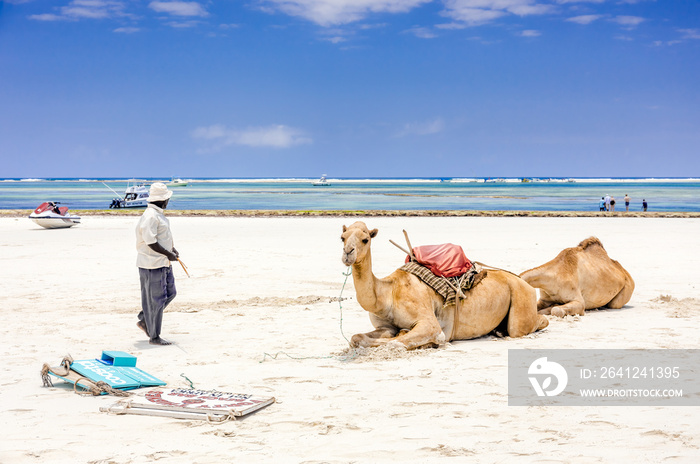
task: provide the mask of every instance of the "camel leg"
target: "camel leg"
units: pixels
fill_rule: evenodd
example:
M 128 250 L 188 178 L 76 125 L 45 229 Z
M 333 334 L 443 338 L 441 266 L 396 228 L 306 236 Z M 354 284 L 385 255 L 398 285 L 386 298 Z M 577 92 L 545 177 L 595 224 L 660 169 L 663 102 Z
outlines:
M 604 306 L 611 309 L 620 309 L 630 300 L 635 287 L 634 282 L 629 274 L 627 274 L 625 284 L 621 291 L 608 303 Z
M 551 315 L 551 308 L 556 305 L 556 303 L 547 292 L 542 289 L 539 289 L 540 293 L 540 297 L 537 303 L 537 309 L 540 314 L 547 315 Z
M 508 323 L 507 325 L 508 335 L 512 337 L 520 337 L 544 328 L 548 326 L 549 322 L 545 316 L 538 314 L 537 309 L 538 305 L 536 293 L 528 284 L 517 286 L 511 286 L 511 303 L 508 315 Z
M 565 304 L 551 307 L 551 314 L 558 317 L 563 317 L 567 315 L 584 315 L 585 307 L 582 300 L 574 300 Z
M 537 303 L 537 310 L 540 311 L 549 311 L 545 314 L 549 314 L 551 306 L 553 305 L 553 302 L 540 299 Z
M 400 335 L 391 341 L 393 343 L 402 343 L 408 351 L 417 348 L 428 345 L 440 345 L 446 342 L 445 336 L 438 322 L 435 318 L 434 320 L 422 320 L 415 324 L 411 330 Z
M 556 307 L 557 305 L 555 301 L 549 300 L 540 299 L 537 303 L 537 310 L 539 314 L 546 315 L 550 315 L 551 313 L 552 308 Z
M 358 334 L 352 337 L 353 344 L 356 340 L 361 343 L 354 346 L 376 347 L 388 344 L 399 344 L 409 350 L 428 345 L 438 345 L 446 343 L 445 336 L 437 320 L 431 321 L 422 320 L 416 323 L 410 331 L 401 331 L 400 335 L 393 338 L 382 337 L 370 338 L 365 336 L 374 333 L 364 334 Z
M 356 347 L 366 347 L 379 346 L 376 340 L 383 339 L 394 339 L 398 331 L 398 328 L 393 328 L 381 327 L 383 328 L 378 328 L 371 332 L 353 335 L 351 339 L 351 346 Z

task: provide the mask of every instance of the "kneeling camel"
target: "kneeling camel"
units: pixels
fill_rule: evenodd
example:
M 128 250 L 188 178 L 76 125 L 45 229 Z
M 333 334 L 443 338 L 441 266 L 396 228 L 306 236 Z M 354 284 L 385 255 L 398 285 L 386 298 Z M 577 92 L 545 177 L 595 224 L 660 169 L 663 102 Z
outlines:
M 588 237 L 576 247 L 564 249 L 552 260 L 540 266 L 521 273 L 520 277 L 533 286 L 540 289 L 540 299 L 537 306 L 540 313 L 563 317 L 567 315 L 584 315 L 584 310 L 602 307 L 618 309 L 624 306 L 631 298 L 635 285 L 631 275 L 616 261 L 610 258 L 599 239 L 595 237 Z
M 444 298 L 414 275 L 399 269 L 383 279 L 376 278 L 372 272 L 371 241 L 378 233 L 377 229 L 369 230 L 363 222 L 357 222 L 348 227 L 343 226 L 341 238 L 343 245 L 342 262 L 351 267 L 358 303 L 368 312 L 375 331 L 354 335 L 351 340 L 352 346 L 375 347 L 389 343 L 402 345 L 408 349 L 438 345 L 453 340 L 476 338 L 489 333 L 500 326 L 504 327 L 510 337 L 519 337 L 547 327 L 547 317 L 537 314 L 535 289 L 515 275 L 499 270 L 488 270 L 482 280 L 468 292 L 465 300 L 460 304 L 459 313 L 455 315 L 455 304 L 443 308 Z

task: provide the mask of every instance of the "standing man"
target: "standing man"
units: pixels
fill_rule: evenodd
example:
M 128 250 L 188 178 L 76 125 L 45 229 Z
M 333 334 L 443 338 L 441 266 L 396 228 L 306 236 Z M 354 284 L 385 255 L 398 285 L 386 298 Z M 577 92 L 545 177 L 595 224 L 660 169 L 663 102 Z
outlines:
M 625 194 L 624 201 L 625 201 L 626 211 L 627 212 L 629 211 L 629 207 L 631 199 L 628 195 L 629 194 Z
M 604 198 L 606 211 L 610 211 L 611 202 L 611 198 L 610 195 L 606 194 Z
M 136 230 L 137 264 L 139 269 L 141 292 L 142 311 L 138 315 L 137 326 L 149 336 L 149 343 L 155 345 L 170 345 L 170 342 L 160 337 L 163 313 L 168 304 L 176 297 L 176 291 L 172 269 L 170 262 L 178 260 L 179 254 L 173 245 L 173 239 L 169 222 L 164 213 L 172 193 L 165 184 L 158 182 L 151 185 L 149 193 L 148 205 L 138 222 Z
M 644 198 L 642 203 L 643 211 L 646 212 L 648 207 L 648 204 L 646 200 Z

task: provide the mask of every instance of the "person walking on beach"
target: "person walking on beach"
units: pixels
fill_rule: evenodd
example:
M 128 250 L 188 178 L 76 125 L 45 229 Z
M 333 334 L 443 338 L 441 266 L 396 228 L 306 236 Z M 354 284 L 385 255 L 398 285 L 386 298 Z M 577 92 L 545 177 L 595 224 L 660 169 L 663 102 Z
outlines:
M 613 213 L 615 210 L 615 201 L 614 197 L 611 197 L 610 200 L 610 209 Z
M 648 204 L 646 200 L 644 198 L 642 203 L 643 211 L 646 212 L 648 207 Z
M 604 197 L 601 197 L 601 199 L 599 203 L 599 209 L 600 211 L 604 211 L 606 210 L 605 201 Z
M 629 194 L 625 194 L 624 200 L 625 202 L 626 212 L 630 211 L 629 210 L 629 207 L 631 199 L 628 195 Z
M 606 194 L 604 198 L 605 202 L 606 211 L 609 211 L 610 209 L 611 204 L 610 206 L 611 199 L 610 195 L 608 195 Z
M 138 222 L 136 229 L 137 265 L 139 269 L 142 310 L 138 315 L 137 326 L 149 336 L 149 343 L 156 345 L 170 345 L 170 342 L 160 337 L 163 313 L 168 304 L 176 297 L 176 291 L 172 268 L 170 262 L 178 260 L 179 254 L 173 245 L 173 238 L 170 228 L 169 220 L 165 217 L 164 213 L 172 193 L 165 184 L 157 182 L 151 185 L 149 193 L 148 205 Z

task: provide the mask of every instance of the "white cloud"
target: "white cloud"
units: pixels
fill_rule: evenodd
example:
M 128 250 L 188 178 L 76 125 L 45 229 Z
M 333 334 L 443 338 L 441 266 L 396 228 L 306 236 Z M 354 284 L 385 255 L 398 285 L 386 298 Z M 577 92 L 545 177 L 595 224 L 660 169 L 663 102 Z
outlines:
M 374 24 L 363 24 L 357 27 L 361 30 L 365 30 L 378 29 L 387 27 L 387 23 L 378 23 Z
M 477 25 L 486 23 L 506 15 L 511 14 L 520 16 L 539 15 L 548 13 L 553 11 L 553 6 L 549 4 L 536 3 L 536 0 L 444 0 L 445 8 L 442 14 L 456 21 L 464 22 L 469 25 Z
M 345 28 L 327 28 L 320 31 L 320 40 L 321 40 L 336 44 L 339 43 L 346 42 L 348 38 L 354 35 L 355 31 Z
M 683 34 L 682 38 L 685 39 L 700 39 L 700 29 L 678 29 L 679 32 Z
M 645 18 L 634 16 L 617 16 L 610 19 L 611 21 L 619 24 L 628 28 L 633 28 L 645 21 Z
M 114 28 L 113 32 L 128 34 L 130 34 L 135 33 L 140 31 L 140 28 L 134 27 L 120 27 L 115 29 Z
M 29 19 L 41 21 L 55 21 L 64 20 L 68 19 L 68 18 L 60 16 L 61 15 L 52 14 L 46 13 L 48 14 L 44 14 L 30 15 L 28 17 Z
M 166 22 L 167 25 L 173 28 L 179 29 L 183 29 L 192 28 L 197 26 L 202 23 L 200 22 L 202 21 L 193 20 L 190 20 L 186 21 L 172 21 Z
M 519 35 L 523 37 L 537 37 L 541 36 L 541 33 L 539 31 L 535 30 L 523 30 Z
M 555 0 L 560 4 L 583 3 L 603 3 L 607 0 Z
M 436 24 L 435 27 L 440 29 L 451 30 L 457 30 L 464 29 L 468 26 L 466 24 L 453 22 L 451 23 Z
M 440 118 L 436 118 L 436 119 L 429 121 L 414 123 L 407 123 L 394 137 L 404 137 L 412 135 L 416 135 L 423 136 L 435 134 L 444 131 L 445 126 L 444 121 Z
M 153 10 L 160 13 L 166 13 L 175 16 L 194 16 L 205 17 L 209 14 L 202 5 L 196 2 L 174 1 L 151 1 L 148 6 Z
M 684 41 L 679 40 L 663 41 L 658 40 L 651 43 L 653 44 L 653 45 L 658 47 L 665 46 L 671 46 L 676 45 L 683 42 Z
M 30 19 L 41 21 L 54 21 L 65 20 L 74 21 L 82 19 L 101 19 L 128 16 L 124 13 L 125 7 L 125 2 L 114 0 L 72 0 L 68 5 L 57 8 L 58 14 L 51 13 L 34 15 L 29 16 Z
M 308 137 L 300 130 L 283 125 L 276 125 L 265 127 L 251 127 L 243 129 L 228 128 L 220 124 L 204 127 L 199 127 L 192 132 L 192 136 L 197 139 L 201 139 L 215 143 L 210 151 L 218 151 L 226 146 L 239 145 L 254 147 L 288 148 L 292 146 L 313 143 L 312 139 Z
M 583 25 L 587 25 L 603 17 L 603 15 L 590 14 L 588 15 L 583 15 L 567 18 L 566 21 L 572 22 Z
M 325 27 L 346 24 L 364 19 L 371 13 L 404 13 L 433 0 L 263 0 L 263 11 L 272 12 L 280 12 L 297 17 L 301 17 Z
M 411 34 L 419 38 L 428 39 L 436 38 L 438 36 L 428 28 L 415 26 L 403 32 Z
M 472 8 L 458 7 L 451 6 L 447 8 L 444 13 L 445 15 L 455 20 L 471 25 L 477 25 L 489 22 L 505 15 L 505 11 L 488 10 Z

